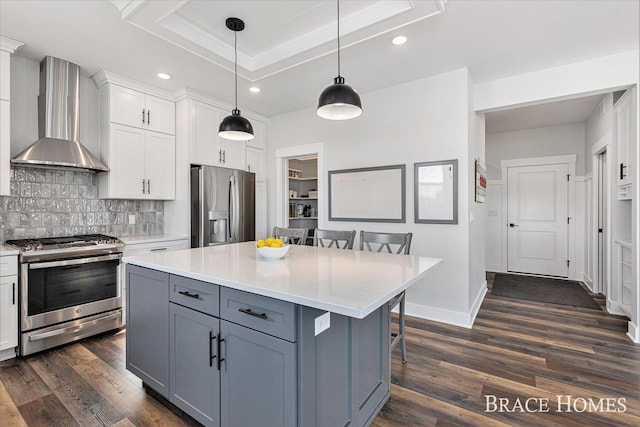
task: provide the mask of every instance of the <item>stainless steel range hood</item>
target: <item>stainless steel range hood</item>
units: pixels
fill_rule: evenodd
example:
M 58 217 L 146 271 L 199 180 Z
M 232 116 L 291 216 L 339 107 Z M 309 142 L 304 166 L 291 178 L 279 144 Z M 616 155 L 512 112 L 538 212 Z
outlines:
M 15 164 L 21 164 L 80 168 L 98 171 L 109 171 L 108 167 L 98 159 L 79 142 L 79 66 L 58 58 L 47 56 L 40 62 L 40 90 L 38 98 L 38 117 L 39 139 L 33 144 L 10 161 Z

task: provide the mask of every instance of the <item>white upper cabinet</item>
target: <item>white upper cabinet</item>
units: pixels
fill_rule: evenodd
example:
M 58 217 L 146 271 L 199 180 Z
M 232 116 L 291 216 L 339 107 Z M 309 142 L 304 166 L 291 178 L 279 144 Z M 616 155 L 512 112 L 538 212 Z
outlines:
M 111 84 L 109 90 L 110 106 L 109 104 L 111 122 L 150 130 L 167 134 L 175 135 L 175 104 L 171 101 L 114 84 Z
M 145 91 L 126 87 L 120 83 L 124 79 L 102 70 L 93 77 L 99 88 L 99 151 L 101 159 L 110 168 L 109 172 L 99 173 L 99 198 L 171 200 L 175 199 L 176 189 L 175 103 L 168 100 L 168 95 L 164 98 L 150 94 L 147 86 L 143 85 Z M 117 80 L 117 84 L 112 83 L 109 78 Z
M 266 128 L 265 124 L 259 121 L 250 118 L 250 121 L 254 130 L 254 139 L 247 141 L 247 146 L 253 147 L 265 150 L 266 132 Z
M 616 171 L 618 186 L 618 199 L 623 200 L 632 199 L 632 188 L 634 168 L 638 165 L 633 164 L 636 135 L 636 87 L 626 91 L 614 106 L 615 133 L 617 149 L 617 167 Z
M 195 164 L 215 166 L 245 170 L 246 166 L 246 142 L 226 140 L 218 137 L 218 128 L 221 121 L 226 115 L 225 111 L 215 106 L 193 99 L 188 101 L 190 105 L 188 121 L 190 125 L 191 164 Z
M 220 110 L 218 108 L 202 102 L 196 101 L 191 101 L 191 113 L 190 118 L 192 135 L 191 142 L 191 163 L 203 165 L 219 165 L 221 162 L 221 153 L 218 148 L 218 138 L 217 134 L 219 123 L 219 114 Z
M 0 99 L 8 101 L 10 100 L 10 58 L 11 54 L 7 51 L 0 49 Z
M 256 181 L 265 181 L 265 160 L 264 151 L 260 149 L 253 147 L 247 147 L 246 151 L 247 163 L 247 171 L 256 173 Z
M 11 54 L 22 45 L 22 43 L 5 37 L 0 36 L 0 196 L 10 195 L 10 62 Z

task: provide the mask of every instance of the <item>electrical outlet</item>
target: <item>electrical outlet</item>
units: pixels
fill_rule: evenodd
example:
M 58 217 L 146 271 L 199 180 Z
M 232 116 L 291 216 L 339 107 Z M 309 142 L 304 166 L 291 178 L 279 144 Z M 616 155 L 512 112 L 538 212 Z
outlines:
M 129 221 L 127 222 L 131 225 L 135 224 L 136 223 L 136 219 L 134 214 L 130 214 L 129 217 Z
M 315 336 L 319 335 L 319 334 L 328 329 L 329 329 L 330 325 L 330 312 L 327 312 L 319 316 L 314 319 L 315 321 Z

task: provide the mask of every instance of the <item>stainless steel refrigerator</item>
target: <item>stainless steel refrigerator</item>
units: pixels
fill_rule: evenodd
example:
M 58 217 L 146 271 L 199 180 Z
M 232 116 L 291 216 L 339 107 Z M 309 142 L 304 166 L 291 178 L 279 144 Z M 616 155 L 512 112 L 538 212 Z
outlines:
M 216 167 L 191 165 L 191 247 L 200 247 L 255 240 L 255 174 L 239 170 Z

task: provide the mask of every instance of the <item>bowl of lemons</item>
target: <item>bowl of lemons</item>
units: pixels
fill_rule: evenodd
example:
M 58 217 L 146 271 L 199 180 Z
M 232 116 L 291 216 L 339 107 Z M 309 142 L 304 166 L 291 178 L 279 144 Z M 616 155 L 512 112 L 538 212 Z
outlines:
M 290 245 L 284 245 L 282 240 L 271 237 L 264 240 L 258 240 L 256 243 L 256 250 L 260 256 L 266 259 L 282 259 L 287 253 L 289 249 Z

